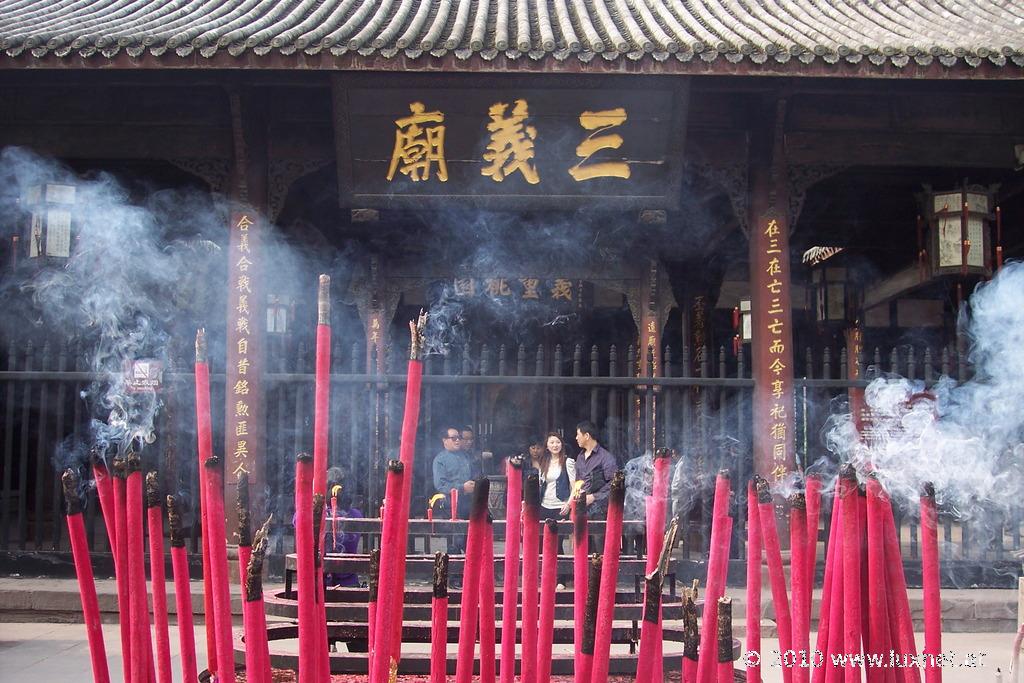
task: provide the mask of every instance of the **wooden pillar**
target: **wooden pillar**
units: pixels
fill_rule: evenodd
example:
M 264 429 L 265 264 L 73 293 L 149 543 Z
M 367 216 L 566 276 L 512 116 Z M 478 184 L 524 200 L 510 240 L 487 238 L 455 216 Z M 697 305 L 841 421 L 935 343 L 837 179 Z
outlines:
M 226 323 L 225 410 L 226 506 L 228 540 L 232 538 L 237 525 L 234 487 L 239 473 L 247 471 L 252 495 L 251 507 L 254 519 L 262 520 L 265 502 L 263 496 L 266 480 L 265 395 L 262 378 L 265 372 L 265 294 L 262 277 L 268 265 L 261 249 L 264 233 L 269 227 L 264 215 L 267 199 L 267 154 L 265 126 L 258 100 L 251 94 L 231 91 L 229 97 L 234 143 L 234 163 L 231 187 L 232 210 L 230 214 L 228 251 L 228 305 Z
M 769 123 L 752 131 L 750 150 L 750 279 L 754 333 L 752 343 L 752 367 L 754 382 L 753 411 L 753 456 L 755 472 L 776 482 L 795 468 L 793 350 L 789 208 L 788 185 L 784 152 L 783 127 L 785 116 L 785 99 L 766 105 L 757 120 Z
M 638 377 L 661 375 L 661 358 L 662 320 L 659 296 L 659 264 L 657 260 L 650 259 L 643 283 L 643 289 L 640 343 L 640 362 L 636 372 Z M 640 454 L 649 451 L 653 454 L 656 447 L 658 428 L 657 419 L 657 389 L 648 386 L 643 396 L 645 421 L 634 433 L 643 434 Z

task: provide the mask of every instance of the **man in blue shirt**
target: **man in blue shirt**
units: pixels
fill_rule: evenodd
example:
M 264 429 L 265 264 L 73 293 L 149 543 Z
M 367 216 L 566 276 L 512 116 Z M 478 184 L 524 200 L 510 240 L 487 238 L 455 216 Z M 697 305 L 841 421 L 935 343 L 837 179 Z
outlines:
M 458 490 L 458 508 L 455 515 L 462 520 L 468 518 L 475 484 L 474 479 L 477 474 L 476 464 L 472 462 L 470 454 L 461 449 L 461 432 L 456 426 L 448 426 L 441 433 L 443 449 L 435 456 L 432 467 L 434 487 L 438 493 L 448 496 L 452 488 Z M 459 553 L 464 552 L 465 535 L 455 535 L 451 541 L 450 553 Z

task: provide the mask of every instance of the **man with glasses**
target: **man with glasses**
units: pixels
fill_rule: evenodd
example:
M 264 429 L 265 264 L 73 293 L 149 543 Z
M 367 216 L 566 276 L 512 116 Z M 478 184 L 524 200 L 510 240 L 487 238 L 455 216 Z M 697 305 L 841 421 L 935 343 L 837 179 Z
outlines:
M 456 516 L 461 519 L 467 519 L 471 508 L 471 498 L 475 486 L 474 479 L 478 474 L 478 469 L 468 453 L 462 449 L 462 436 L 458 427 L 448 426 L 441 433 L 443 449 L 435 456 L 432 469 L 434 487 L 438 493 L 448 496 L 451 489 L 457 489 L 459 494 Z M 453 537 L 449 552 L 457 554 L 464 552 L 465 546 L 464 534 Z

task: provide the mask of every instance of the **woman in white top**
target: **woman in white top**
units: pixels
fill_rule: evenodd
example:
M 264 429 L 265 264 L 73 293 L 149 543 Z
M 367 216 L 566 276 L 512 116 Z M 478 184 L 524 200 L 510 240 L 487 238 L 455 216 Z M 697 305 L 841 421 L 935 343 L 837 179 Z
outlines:
M 541 489 L 541 519 L 563 519 L 567 517 L 570 508 L 571 484 L 575 479 L 575 460 L 568 457 L 567 450 L 561 436 L 554 432 L 550 432 L 545 439 L 544 449 L 534 463 L 534 467 L 538 470 Z

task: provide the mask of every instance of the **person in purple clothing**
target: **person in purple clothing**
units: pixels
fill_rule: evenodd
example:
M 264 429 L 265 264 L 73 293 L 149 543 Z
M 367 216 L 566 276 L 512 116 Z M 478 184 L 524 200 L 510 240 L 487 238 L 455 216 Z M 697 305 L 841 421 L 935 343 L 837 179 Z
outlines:
M 599 444 L 597 427 L 591 421 L 582 421 L 577 425 L 576 440 L 581 450 L 575 460 L 575 481 L 582 482 L 582 490 L 586 495 L 586 513 L 589 519 L 602 520 L 606 517 L 611 480 L 618 468 L 616 457 Z M 603 534 L 591 534 L 591 552 L 603 552 Z

